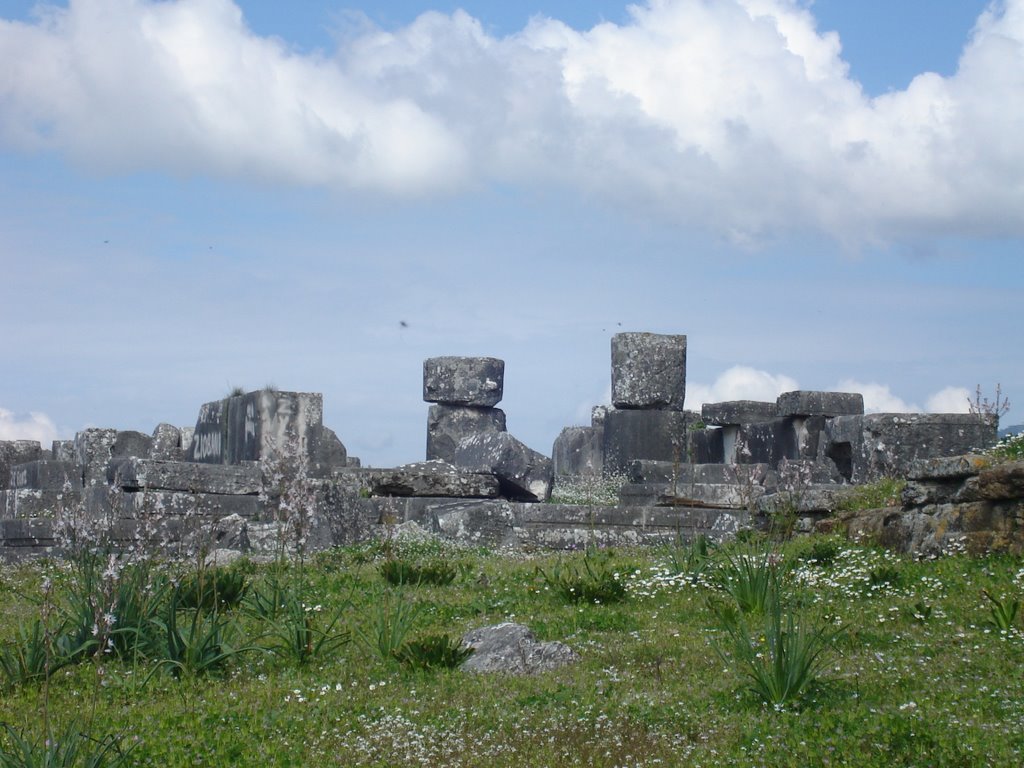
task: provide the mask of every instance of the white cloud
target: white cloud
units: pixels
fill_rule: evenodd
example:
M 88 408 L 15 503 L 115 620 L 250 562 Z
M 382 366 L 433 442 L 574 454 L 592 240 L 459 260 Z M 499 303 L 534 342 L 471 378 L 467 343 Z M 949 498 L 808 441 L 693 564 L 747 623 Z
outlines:
M 102 172 L 156 169 L 405 194 L 445 191 L 488 182 L 553 180 L 653 210 L 745 243 L 786 231 L 823 231 L 851 241 L 926 233 L 1023 234 L 1024 142 L 1018 141 L 1024 116 L 1024 0 L 996 4 L 979 18 L 953 77 L 921 74 L 906 88 L 871 100 L 849 76 L 837 35 L 819 31 L 812 13 L 794 0 L 654 0 L 630 7 L 630 22 L 579 31 L 540 17 L 515 36 L 494 38 L 470 15 L 429 13 L 397 31 L 362 28 L 345 37 L 336 55 L 298 53 L 248 30 L 240 10 L 228 0 L 79 0 L 65 10 L 49 10 L 39 23 L 0 22 L 0 141 L 12 146 L 58 150 Z
M 37 412 L 31 412 L 27 418 L 18 418 L 12 411 L 0 408 L 0 440 L 32 440 L 39 441 L 42 446 L 48 449 L 53 441 L 58 438 L 57 429 L 53 422 L 47 415 Z
M 969 404 L 972 398 L 972 393 L 965 387 L 949 386 L 932 395 L 926 402 L 927 411 L 933 413 L 965 413 L 969 411 Z
M 918 413 L 922 410 L 918 405 L 906 401 L 894 394 L 889 386 L 872 382 L 866 383 L 850 379 L 845 379 L 836 386 L 837 391 L 858 393 L 863 394 L 865 413 Z
M 733 366 L 721 374 L 711 385 L 689 382 L 687 385 L 686 408 L 699 411 L 702 404 L 738 400 L 775 401 L 780 393 L 799 389 L 797 381 L 783 374 L 772 374 L 768 372 L 744 366 Z

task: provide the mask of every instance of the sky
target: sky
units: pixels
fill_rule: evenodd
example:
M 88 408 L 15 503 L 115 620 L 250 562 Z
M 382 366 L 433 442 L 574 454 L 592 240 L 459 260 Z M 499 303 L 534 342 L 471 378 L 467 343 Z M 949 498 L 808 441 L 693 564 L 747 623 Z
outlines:
M 503 407 L 511 434 L 546 455 L 562 427 L 589 423 L 590 409 L 610 397 L 610 338 L 625 330 L 688 335 L 687 407 L 733 399 L 770 399 L 795 388 L 862 392 L 868 411 L 963 412 L 977 385 L 990 400 L 998 383 L 1012 405 L 1002 424 L 1024 423 L 1021 299 L 1024 277 L 1024 0 L 650 0 L 632 5 L 616 2 L 269 2 L 217 0 L 85 0 L 53 5 L 0 0 L 0 439 L 57 440 L 91 425 L 151 432 L 159 422 L 193 426 L 200 406 L 238 387 L 322 392 L 325 422 L 366 465 L 389 466 L 424 459 L 428 405 L 422 401 L 422 360 L 439 355 L 484 355 L 506 360 Z

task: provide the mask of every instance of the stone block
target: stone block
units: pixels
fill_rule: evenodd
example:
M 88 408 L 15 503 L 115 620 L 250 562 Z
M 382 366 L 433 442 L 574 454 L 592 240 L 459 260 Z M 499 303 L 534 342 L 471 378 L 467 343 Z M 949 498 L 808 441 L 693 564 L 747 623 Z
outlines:
M 74 462 L 75 458 L 74 447 L 74 440 L 52 440 L 51 454 L 50 458 L 56 461 Z
M 10 473 L 10 489 L 30 489 L 63 490 L 66 484 L 71 488 L 76 488 L 80 486 L 80 473 L 76 464 L 69 462 L 65 462 L 49 460 L 40 460 L 14 466 Z
M 699 430 L 689 430 L 687 434 L 687 461 L 699 464 L 722 464 L 725 460 L 725 430 L 721 428 L 708 428 Z
M 599 476 L 603 473 L 604 461 L 603 453 L 604 447 L 603 427 L 568 427 L 563 429 L 553 444 L 552 457 L 555 476 Z
M 111 458 L 126 458 L 131 457 L 148 458 L 152 448 L 153 438 L 138 431 L 118 431 L 111 451 Z
M 152 443 L 149 458 L 164 461 L 181 461 L 185 458 L 181 443 L 181 430 L 176 426 L 162 422 L 154 430 L 152 437 Z
M 666 461 L 678 463 L 686 462 L 687 456 L 687 427 L 685 414 L 681 411 L 663 410 L 629 410 L 616 408 L 607 413 L 604 426 L 604 453 L 605 471 L 623 474 L 631 461 L 642 459 Z
M 0 540 L 4 547 L 50 547 L 54 545 L 53 522 L 48 519 L 11 519 L 7 520 L 0 520 Z
M 260 516 L 261 506 L 257 496 L 247 495 L 230 495 L 153 490 L 106 495 L 106 500 L 96 493 L 89 500 L 92 504 L 91 512 L 96 519 L 102 519 L 103 513 L 111 508 L 111 501 L 116 505 L 116 516 L 121 518 L 154 520 L 158 525 L 164 518 L 193 519 L 218 519 L 235 514 L 245 518 L 256 518 Z
M 83 485 L 87 486 L 105 482 L 107 465 L 112 457 L 112 450 L 117 439 L 118 431 L 114 429 L 98 428 L 90 428 L 77 433 L 74 440 L 75 448 L 75 462 L 81 468 Z
M 508 623 L 471 630 L 464 635 L 461 642 L 464 647 L 473 649 L 473 653 L 461 666 L 466 671 L 480 673 L 496 673 L 514 675 L 530 675 L 554 670 L 579 660 L 579 655 L 564 643 L 553 641 L 540 643 L 526 625 Z
M 0 490 L 4 490 L 10 487 L 11 470 L 13 466 L 43 459 L 41 447 L 38 441 L 17 440 L 15 441 L 0 441 Z
M 793 391 L 779 395 L 777 403 L 780 416 L 823 416 L 827 417 L 857 415 L 864 415 L 863 395 L 856 393 L 849 393 L 818 391 Z
M 459 442 L 451 463 L 468 471 L 491 473 L 498 477 L 504 496 L 521 501 L 545 501 L 550 497 L 553 481 L 553 466 L 549 458 L 529 448 L 506 432 L 471 435 Z
M 416 507 L 421 520 L 430 521 L 429 527 L 439 533 L 442 537 L 474 545 L 498 548 L 517 545 L 518 511 L 519 505 L 505 501 L 491 500 L 467 500 L 463 501 L 414 499 L 410 502 L 420 502 Z
M 297 440 L 313 457 L 316 452 L 316 443 L 322 423 L 322 396 L 318 393 L 289 392 L 265 389 L 204 404 L 200 410 L 187 458 L 192 461 L 217 464 L 236 464 L 246 461 L 259 461 L 273 456 L 290 441 Z
M 647 333 L 621 333 L 613 336 L 611 342 L 612 376 L 612 403 L 619 409 L 663 409 L 679 411 L 684 410 L 686 371 L 686 355 L 687 337 L 683 335 L 663 335 Z
M 495 406 L 503 397 L 504 361 L 488 357 L 435 357 L 423 361 L 423 399 L 427 402 L 449 405 L 484 407 Z
M 965 454 L 994 445 L 996 438 L 995 420 L 980 414 L 902 414 L 870 414 L 862 416 L 840 416 L 826 421 L 824 452 L 837 466 L 841 475 L 848 481 L 856 483 L 871 482 L 886 476 L 905 476 L 911 471 L 917 461 Z
M 15 518 L 55 518 L 61 511 L 73 509 L 80 502 L 82 491 L 79 485 L 67 493 L 60 489 L 23 489 L 0 491 L 0 517 Z
M 499 480 L 492 474 L 463 471 L 444 461 L 434 460 L 406 465 L 390 469 L 373 469 L 363 470 L 359 473 L 373 496 L 483 498 L 497 498 L 500 494 Z
M 1014 500 L 1020 501 L 1024 499 L 1024 461 L 1017 461 L 998 465 L 984 471 L 978 476 L 978 490 L 981 497 L 991 501 Z
M 327 427 L 322 426 L 312 429 L 315 435 L 314 444 L 314 451 L 311 457 L 310 473 L 314 476 L 321 477 L 327 476 L 336 469 L 342 469 L 348 466 L 348 457 L 346 448 L 334 431 Z
M 432 405 L 428 411 L 426 460 L 440 460 L 451 462 L 454 457 L 457 445 L 463 439 L 474 435 L 506 432 L 506 419 L 503 411 L 496 408 L 441 405 Z
M 773 420 L 779 416 L 778 403 L 744 400 L 706 404 L 702 405 L 701 419 L 706 426 L 736 426 Z
M 978 475 L 982 470 L 990 466 L 992 462 L 990 458 L 980 455 L 967 454 L 926 459 L 915 461 L 910 466 L 907 477 L 912 480 L 958 480 Z
M 211 494 L 248 495 L 259 494 L 262 489 L 262 475 L 259 467 L 253 463 L 242 465 L 213 465 L 190 462 L 163 461 L 147 459 L 129 458 L 112 461 L 108 468 L 108 481 L 115 485 L 128 491 L 145 490 L 164 490 Z

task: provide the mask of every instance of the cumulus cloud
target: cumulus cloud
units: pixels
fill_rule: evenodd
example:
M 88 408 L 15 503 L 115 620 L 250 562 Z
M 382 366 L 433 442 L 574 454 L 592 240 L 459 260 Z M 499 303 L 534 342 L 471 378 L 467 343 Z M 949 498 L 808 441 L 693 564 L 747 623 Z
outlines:
M 773 374 L 765 371 L 738 365 L 730 368 L 724 372 L 710 385 L 690 382 L 687 384 L 686 407 L 692 410 L 699 410 L 702 404 L 738 400 L 773 401 L 782 393 L 799 389 L 797 380 L 782 374 Z
M 12 411 L 0 408 L 0 440 L 35 440 L 47 448 L 58 436 L 57 428 L 51 419 L 43 413 L 31 412 L 27 418 L 18 418 Z
M 791 231 L 822 231 L 852 241 L 928 233 L 1022 235 L 1024 144 L 1019 141 L 1024 115 L 1024 0 L 995 4 L 977 20 L 954 75 L 921 74 L 906 89 L 870 99 L 849 75 L 837 34 L 817 29 L 813 13 L 795 0 L 654 0 L 631 6 L 629 22 L 577 31 L 554 19 L 536 18 L 518 34 L 496 39 L 467 13 L 428 13 L 397 31 L 368 27 L 344 36 L 336 52 L 297 53 L 278 40 L 255 35 L 231 0 L 79 0 L 66 9 L 50 9 L 36 23 L 0 22 L 0 140 L 10 146 L 60 151 L 101 171 L 156 169 L 411 195 L 458 189 L 481 183 L 553 181 L 661 213 L 744 243 Z
M 949 386 L 937 392 L 927 399 L 926 406 L 929 413 L 964 413 L 969 412 L 969 404 L 972 399 L 972 394 L 966 387 Z
M 837 391 L 851 392 L 863 394 L 865 413 L 917 413 L 923 411 L 918 405 L 904 400 L 893 393 L 889 386 L 872 382 L 866 383 L 850 379 L 845 379 L 836 386 Z

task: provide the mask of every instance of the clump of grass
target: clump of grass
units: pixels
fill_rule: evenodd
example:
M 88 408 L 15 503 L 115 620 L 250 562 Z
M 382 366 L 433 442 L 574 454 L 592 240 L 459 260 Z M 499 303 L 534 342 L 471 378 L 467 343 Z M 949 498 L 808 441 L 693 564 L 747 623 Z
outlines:
M 379 570 L 381 574 L 388 583 L 395 586 L 407 585 L 422 585 L 445 586 L 451 584 L 459 573 L 455 566 L 443 560 L 434 559 L 423 562 L 419 562 L 401 557 L 393 557 L 386 560 L 379 565 Z
M 413 669 L 454 669 L 462 665 L 474 652 L 473 648 L 463 646 L 460 640 L 451 638 L 448 634 L 432 634 L 404 642 L 394 653 L 394 658 L 404 665 Z
M 994 595 L 986 588 L 983 593 L 990 603 L 990 618 L 987 624 L 1000 631 L 1005 632 L 1013 628 L 1020 606 L 1019 599 L 1001 598 Z
M 745 614 L 764 613 L 772 594 L 778 594 L 781 587 L 780 578 L 783 572 L 782 556 L 771 548 L 764 545 L 731 549 L 723 549 L 714 571 L 714 579 L 717 586 L 733 598 L 739 611 Z
M 835 503 L 835 512 L 852 512 L 896 506 L 900 505 L 902 493 L 907 484 L 905 479 L 890 477 L 886 477 L 868 484 L 852 486 L 844 490 Z
M 246 575 L 242 570 L 230 567 L 204 568 L 188 575 L 180 584 L 178 598 L 181 609 L 198 609 L 209 612 L 214 610 L 222 611 L 237 607 L 243 600 L 247 587 Z
M 115 768 L 126 763 L 133 749 L 122 749 L 122 739 L 111 734 L 98 738 L 84 733 L 77 724 L 72 723 L 62 733 L 45 734 L 36 740 L 7 724 L 3 725 L 6 738 L 0 744 L 0 765 L 4 768 L 95 768 Z
M 548 588 L 567 602 L 578 603 L 583 602 L 597 604 L 617 603 L 627 598 L 627 589 L 618 572 L 613 567 L 611 551 L 599 552 L 595 550 L 587 550 L 581 562 L 558 559 L 547 571 L 538 565 L 536 569 Z

